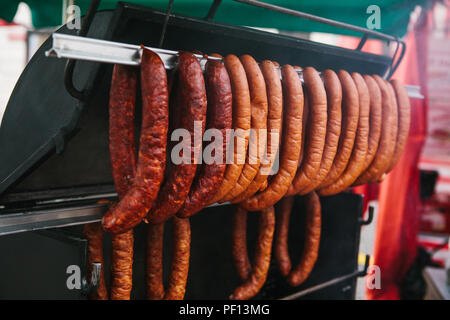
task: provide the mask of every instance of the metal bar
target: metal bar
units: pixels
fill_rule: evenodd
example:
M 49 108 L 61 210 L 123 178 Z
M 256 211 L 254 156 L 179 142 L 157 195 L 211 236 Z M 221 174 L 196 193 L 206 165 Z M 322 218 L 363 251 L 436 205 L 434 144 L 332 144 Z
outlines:
M 360 33 L 364 35 L 356 50 L 360 50 L 366 41 L 369 35 L 373 36 L 373 37 L 385 40 L 389 42 L 393 41 L 397 43 L 397 50 L 400 43 L 402 46 L 402 53 L 397 61 L 395 67 L 394 64 L 396 54 L 392 57 L 391 62 L 390 71 L 387 77 L 388 80 L 393 73 L 394 73 L 401 61 L 406 47 L 405 42 L 397 37 L 392 36 L 376 31 L 340 22 L 335 20 L 329 19 L 299 11 L 286 8 L 256 0 L 233 0 L 235 1 L 277 12 L 303 18 L 308 20 L 317 22 L 349 30 Z
M 350 279 L 357 277 L 360 275 L 361 271 L 355 271 L 353 273 L 339 277 L 333 279 L 320 284 L 301 291 L 295 293 L 285 297 L 284 297 L 279 300 L 294 300 L 311 293 L 327 287 L 344 281 Z
M 213 0 L 213 2 L 210 8 L 206 17 L 205 16 L 205 20 L 212 21 L 219 7 L 222 2 L 222 0 Z
M 141 61 L 142 50 L 140 46 L 122 43 L 89 38 L 63 34 L 53 33 L 53 47 L 45 53 L 47 57 L 66 58 L 107 63 L 113 63 L 138 66 Z M 166 69 L 173 69 L 176 64 L 178 52 L 159 48 L 145 47 L 157 53 L 160 57 L 164 64 Z M 420 87 L 406 85 L 409 96 L 413 98 L 424 98 L 420 93 Z M 198 58 L 203 69 L 208 59 L 215 60 L 222 60 L 218 57 L 206 57 L 196 54 L 195 56 Z M 303 81 L 301 70 L 297 70 L 300 76 Z
M 329 19 L 299 11 L 294 10 L 263 2 L 255 0 L 234 0 L 234 1 L 247 4 L 282 13 L 306 19 L 308 20 L 326 24 L 360 33 L 371 35 L 377 38 L 383 39 L 389 41 L 402 41 L 395 37 L 379 32 L 372 30 L 352 25 L 334 20 Z
M 355 271 L 353 273 L 332 279 L 330 280 L 304 290 L 295 293 L 280 299 L 281 300 L 294 300 L 306 295 L 324 288 L 344 281 L 350 279 L 357 277 L 363 277 L 367 275 L 370 259 L 370 255 L 366 255 L 365 258 L 364 269 Z
M 162 29 L 162 30 L 159 43 L 159 47 L 163 47 L 164 40 L 166 31 L 169 18 L 171 14 L 173 3 L 174 0 L 169 0 L 168 8 L 166 14 L 166 15 Z
M 1 215 L 0 218 L 0 236 L 3 235 L 51 228 L 71 226 L 76 225 L 100 221 L 103 215 L 106 211 L 108 207 L 106 204 L 96 204 L 94 205 L 90 205 L 66 208 L 58 209 L 35 211 L 31 211 L 17 214 Z
M 0 215 L 0 236 L 9 234 L 55 228 L 91 223 L 100 221 L 109 207 L 109 203 L 99 203 L 82 205 L 73 203 L 74 199 L 69 199 L 72 201 L 67 201 L 60 199 L 45 201 L 47 203 L 61 203 L 61 207 L 53 209 L 45 209 L 39 208 L 24 210 L 18 213 L 4 213 Z M 223 203 L 216 203 L 208 206 L 205 208 L 227 205 L 231 203 L 225 202 Z M 87 196 L 82 199 L 86 200 Z

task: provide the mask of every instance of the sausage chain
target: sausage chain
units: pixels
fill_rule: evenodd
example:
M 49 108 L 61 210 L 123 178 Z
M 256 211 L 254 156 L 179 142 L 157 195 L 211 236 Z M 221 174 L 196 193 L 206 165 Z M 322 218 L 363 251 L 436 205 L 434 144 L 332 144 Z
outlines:
M 165 66 L 157 54 L 144 48 L 141 62 L 142 124 L 137 160 L 134 133 L 134 108 L 138 74 L 135 68 L 116 65 L 113 72 L 110 96 L 110 148 L 113 179 L 119 196 L 119 202 L 111 207 L 102 220 L 103 229 L 113 234 L 111 299 L 129 299 L 132 287 L 133 228 L 145 218 L 149 223 L 147 244 L 147 295 L 149 299 L 183 299 L 188 275 L 190 250 L 190 216 L 212 203 L 229 201 L 238 204 L 233 214 L 232 246 L 233 260 L 242 283 L 229 298 L 234 299 L 248 299 L 255 296 L 264 284 L 269 269 L 273 238 L 275 231 L 274 253 L 279 269 L 292 286 L 298 286 L 309 276 L 317 259 L 321 232 L 321 209 L 318 194 L 325 196 L 339 193 L 352 185 L 380 181 L 398 162 L 405 147 L 410 125 L 411 110 L 406 89 L 397 81 L 388 82 L 380 77 L 328 70 L 322 71 L 322 76 L 312 67 L 303 68 L 305 95 L 297 72 L 289 64 L 280 68 L 277 63 L 266 60 L 259 65 L 250 55 L 227 55 L 222 61 L 211 60 L 206 63 L 204 76 L 198 59 L 190 52 L 180 52 L 176 71 L 168 82 Z M 295 194 L 304 195 L 306 211 L 306 230 L 304 250 L 298 266 L 292 267 L 288 251 L 289 221 Z M 196 164 L 197 156 L 203 152 L 201 140 L 193 139 L 196 128 L 194 122 L 199 123 L 202 137 L 206 128 L 219 130 L 223 140 L 219 146 L 223 152 L 210 163 Z M 190 154 L 177 153 L 183 158 L 190 157 L 191 163 L 173 163 L 165 149 L 173 151 L 170 136 L 176 128 L 185 128 L 191 135 Z M 162 264 L 164 223 L 170 219 L 173 225 L 174 246 L 168 287 L 164 290 Z M 258 211 L 259 223 L 258 239 L 253 264 L 249 260 L 246 242 L 246 227 L 247 211 Z M 102 232 L 97 224 L 85 226 L 84 233 L 90 241 L 89 260 L 102 262 Z M 107 294 L 102 273 L 99 289 L 90 298 L 106 300 Z M 274 204 L 284 197 L 277 209 L 276 229 Z M 231 139 L 227 134 L 231 127 L 237 135 Z M 234 144 L 230 159 L 226 158 L 230 144 Z M 278 168 L 274 160 L 279 153 Z M 276 167 L 275 174 L 268 173 Z M 281 70 L 281 82 L 277 68 Z

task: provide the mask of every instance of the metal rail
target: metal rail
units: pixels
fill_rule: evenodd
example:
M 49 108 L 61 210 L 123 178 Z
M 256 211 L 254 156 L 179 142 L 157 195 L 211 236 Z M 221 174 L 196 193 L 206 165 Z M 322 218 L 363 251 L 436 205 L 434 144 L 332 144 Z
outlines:
M 88 196 L 45 200 L 36 202 L 34 207 L 27 209 L 11 209 L 12 213 L 8 212 L 8 208 L 3 208 L 0 212 L 0 236 L 17 233 L 55 228 L 65 227 L 101 221 L 104 214 L 108 209 L 112 201 L 117 198 L 117 193 L 110 193 Z M 228 201 L 223 203 L 217 203 L 207 206 L 207 208 L 231 204 Z M 104 200 L 101 204 L 99 200 Z
M 366 255 L 365 258 L 364 268 L 361 270 L 357 270 L 349 274 L 334 278 L 330 280 L 308 288 L 279 299 L 280 300 L 295 300 L 301 297 L 306 295 L 317 291 L 330 286 L 343 282 L 347 280 L 359 277 L 363 277 L 367 275 L 367 273 L 370 261 L 370 255 Z
M 278 12 L 289 15 L 294 16 L 321 23 L 326 24 L 337 27 L 360 33 L 371 35 L 378 38 L 389 41 L 403 42 L 396 37 L 372 30 L 337 21 L 335 20 L 329 19 L 299 11 L 255 0 L 234 0 L 234 1 Z
M 53 40 L 52 48 L 45 53 L 47 57 L 64 58 L 116 64 L 120 64 L 138 66 L 141 62 L 142 48 L 137 45 L 128 44 L 90 38 L 70 35 L 54 33 L 52 36 Z M 159 48 L 149 47 L 144 47 L 157 53 L 163 62 L 166 69 L 172 69 L 176 66 L 177 60 L 178 52 Z M 423 97 L 420 93 L 420 87 L 407 85 L 405 86 L 411 98 L 418 98 L 422 99 Z M 203 69 L 207 60 L 222 60 L 220 58 L 195 54 L 199 61 Z M 302 79 L 302 70 L 297 71 Z
M 93 205 L 77 206 L 64 208 L 41 210 L 32 210 L 25 212 L 13 214 L 8 214 L 0 215 L 0 236 L 10 234 L 37 230 L 60 227 L 64 227 L 100 221 L 103 215 L 106 211 L 108 207 L 106 204 L 95 204 Z

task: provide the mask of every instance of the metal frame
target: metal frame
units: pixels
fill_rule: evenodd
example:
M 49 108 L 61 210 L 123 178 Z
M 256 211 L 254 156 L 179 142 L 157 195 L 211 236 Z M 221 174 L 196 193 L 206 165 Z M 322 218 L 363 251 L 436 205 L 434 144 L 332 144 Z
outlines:
M 45 53 L 47 57 L 64 58 L 99 62 L 106 63 L 113 63 L 136 66 L 141 64 L 142 47 L 135 45 L 70 35 L 54 33 L 52 36 L 53 40 L 53 47 Z M 178 52 L 165 49 L 150 47 L 144 47 L 158 54 L 163 62 L 166 69 L 173 69 L 177 63 Z M 407 85 L 406 88 L 410 97 L 424 99 L 420 92 L 420 87 Z M 207 60 L 223 60 L 220 58 L 196 54 L 196 56 L 199 60 L 203 69 Z M 296 70 L 303 82 L 303 77 L 302 70 L 296 69 Z
M 397 37 L 392 36 L 376 31 L 352 25 L 334 20 L 279 6 L 255 0 L 234 0 L 234 1 L 297 17 L 345 29 L 364 34 L 355 50 L 360 51 L 369 37 L 370 36 L 384 40 L 389 43 L 393 41 L 397 43 L 395 51 L 391 59 L 391 64 L 385 78 L 389 79 L 398 67 L 406 51 L 406 46 L 405 42 Z M 74 59 L 82 59 L 82 56 L 77 57 L 74 55 L 67 56 L 68 60 L 64 76 L 64 80 L 67 91 L 74 97 L 80 100 L 86 100 L 86 93 L 76 89 L 73 83 L 73 74 L 75 63 Z M 81 29 L 77 35 L 85 37 L 96 12 L 101 0 L 92 0 L 86 15 Z M 158 47 L 162 47 L 169 18 L 172 10 L 173 0 L 169 0 L 168 7 Z M 222 1 L 223 0 L 213 0 L 205 20 L 212 21 Z M 424 99 L 420 92 L 420 88 L 407 88 L 409 96 L 413 98 L 417 98 Z M 113 60 L 96 60 L 92 57 L 85 60 L 100 62 L 121 63 Z M 401 46 L 399 58 L 396 56 Z M 154 47 L 152 51 L 157 51 Z

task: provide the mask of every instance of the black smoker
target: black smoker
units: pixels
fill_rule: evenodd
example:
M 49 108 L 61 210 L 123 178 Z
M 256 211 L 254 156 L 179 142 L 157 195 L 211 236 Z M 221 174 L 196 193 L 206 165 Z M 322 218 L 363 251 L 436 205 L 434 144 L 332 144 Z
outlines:
M 65 59 L 49 59 L 43 54 L 52 46 L 49 38 L 33 57 L 22 74 L 10 98 L 0 129 L 0 250 L 2 257 L 0 264 L 0 298 L 84 298 L 85 290 L 69 290 L 66 285 L 68 265 L 79 265 L 86 270 L 86 241 L 81 235 L 82 224 L 99 220 L 107 208 L 97 200 L 117 198 L 112 180 L 108 147 L 108 96 L 112 65 L 92 62 L 77 61 L 72 74 L 65 78 Z M 184 16 L 172 14 L 168 20 L 163 49 L 241 54 L 249 53 L 258 61 L 271 59 L 283 64 L 310 66 L 323 70 L 327 68 L 383 75 L 392 67 L 393 58 L 316 43 L 296 38 Z M 310 277 L 298 288 L 289 287 L 273 264 L 265 285 L 256 298 L 261 299 L 297 298 L 318 299 L 354 299 L 356 278 L 364 274 L 366 270 L 358 271 L 357 259 L 361 224 L 371 222 L 362 220 L 362 197 L 348 193 L 321 199 L 323 208 L 323 227 L 318 261 Z M 192 248 L 190 271 L 186 299 L 226 299 L 239 282 L 232 264 L 230 241 L 231 219 L 231 205 L 208 207 L 192 218 Z M 120 2 L 115 10 L 96 12 L 86 37 L 158 47 L 166 12 Z M 133 298 L 144 299 L 145 224 L 136 227 Z M 303 243 L 304 214 L 301 208 L 302 199 L 298 197 L 292 217 L 289 244 L 294 261 L 299 258 Z M 254 248 L 256 226 L 255 215 L 249 214 L 249 252 Z M 107 282 L 109 277 L 109 236 L 105 236 L 106 256 L 105 267 Z M 170 260 L 170 227 L 168 227 L 165 255 L 166 271 Z M 81 93 L 80 100 L 75 98 L 66 90 L 65 81 L 68 88 L 72 86 Z M 75 34 L 64 26 L 57 33 Z

